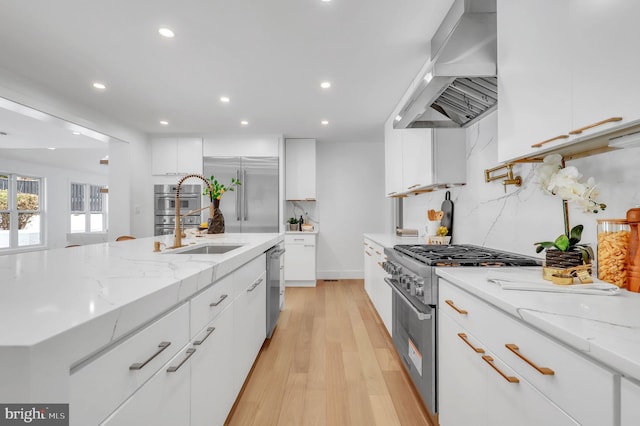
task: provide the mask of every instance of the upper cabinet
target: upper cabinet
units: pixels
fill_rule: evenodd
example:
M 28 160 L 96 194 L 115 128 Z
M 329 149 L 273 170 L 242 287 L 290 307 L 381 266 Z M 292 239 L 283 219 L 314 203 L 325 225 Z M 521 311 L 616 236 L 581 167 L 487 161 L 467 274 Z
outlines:
M 202 138 L 173 138 L 155 138 L 151 140 L 152 162 L 152 175 L 164 175 L 187 174 L 194 173 L 201 174 L 203 166 L 202 157 Z
M 389 121 L 385 126 L 385 193 L 389 197 L 429 191 L 440 186 L 462 184 L 466 182 L 466 129 L 452 129 L 448 128 L 428 129 L 393 129 Z
M 285 188 L 287 200 L 316 200 L 316 139 L 286 139 L 285 144 L 285 171 L 286 179 Z
M 632 54 L 640 34 L 640 29 L 633 19 L 640 15 L 640 3 L 621 0 L 603 2 L 598 0 L 497 0 L 498 51 L 498 84 L 499 108 L 498 132 L 499 160 L 505 162 L 536 154 L 547 149 L 574 145 L 578 142 L 621 127 L 629 126 L 640 117 L 636 104 L 635 94 L 640 90 L 640 80 L 634 77 L 640 72 L 640 58 Z

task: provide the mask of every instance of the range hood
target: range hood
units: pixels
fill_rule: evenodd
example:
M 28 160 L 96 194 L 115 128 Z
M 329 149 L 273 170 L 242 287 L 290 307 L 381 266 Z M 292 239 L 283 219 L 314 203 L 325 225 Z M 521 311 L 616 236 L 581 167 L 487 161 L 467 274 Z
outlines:
M 496 25 L 496 0 L 455 0 L 451 8 L 431 41 L 431 59 L 422 69 L 407 100 L 394 121 L 394 129 L 409 128 L 467 127 L 497 108 L 497 44 Z

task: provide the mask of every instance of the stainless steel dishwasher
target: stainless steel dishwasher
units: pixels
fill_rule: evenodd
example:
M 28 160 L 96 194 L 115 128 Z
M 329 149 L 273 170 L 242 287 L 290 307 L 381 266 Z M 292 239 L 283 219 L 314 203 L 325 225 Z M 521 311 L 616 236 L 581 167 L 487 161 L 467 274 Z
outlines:
M 266 253 L 266 271 L 267 277 L 266 300 L 266 334 L 267 338 L 271 338 L 279 317 L 280 309 L 280 298 L 283 262 L 284 258 L 283 255 L 285 251 L 282 243 L 281 243 L 269 249 Z

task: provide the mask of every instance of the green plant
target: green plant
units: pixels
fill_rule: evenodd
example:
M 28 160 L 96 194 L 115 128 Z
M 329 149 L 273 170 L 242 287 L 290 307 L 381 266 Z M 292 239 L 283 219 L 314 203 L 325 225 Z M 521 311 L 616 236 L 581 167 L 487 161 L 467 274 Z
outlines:
M 223 194 L 228 191 L 234 191 L 234 187 L 241 185 L 241 183 L 238 179 L 234 178 L 231 179 L 231 183 L 228 187 L 221 183 L 212 175 L 209 179 L 210 186 L 205 188 L 202 195 L 209 195 L 210 201 L 213 202 L 213 200 L 220 200 Z
M 288 219 L 288 223 L 291 224 L 296 224 L 298 223 L 298 219 L 294 217 L 292 217 Z
M 595 257 L 592 249 L 589 245 L 583 244 L 577 244 L 580 242 L 583 229 L 583 225 L 577 225 L 570 229 L 569 234 L 562 234 L 556 238 L 553 242 L 549 241 L 537 242 L 533 244 L 536 245 L 536 253 L 539 253 L 546 249 L 554 248 L 564 252 L 575 250 L 580 250 L 584 263 L 588 263 Z

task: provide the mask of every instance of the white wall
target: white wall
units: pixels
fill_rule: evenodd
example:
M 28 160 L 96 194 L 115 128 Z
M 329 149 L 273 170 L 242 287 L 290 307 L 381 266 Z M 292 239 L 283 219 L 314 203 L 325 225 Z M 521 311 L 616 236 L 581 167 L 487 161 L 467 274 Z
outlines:
M 0 171 L 10 173 L 17 173 L 29 176 L 45 178 L 44 207 L 46 218 L 45 244 L 47 248 L 56 248 L 63 247 L 67 244 L 66 235 L 70 227 L 70 183 L 88 183 L 103 186 L 107 185 L 107 173 L 101 175 L 71 170 L 45 166 L 41 164 L 23 162 L 12 159 L 11 160 L 0 158 Z
M 319 139 L 316 146 L 317 176 L 317 199 L 314 216 L 318 222 L 317 275 L 319 279 L 363 278 L 363 260 L 362 253 L 363 233 L 385 232 L 390 220 L 391 202 L 384 197 L 384 145 L 382 140 L 374 141 L 360 141 L 326 142 Z
M 467 162 L 467 186 L 450 189 L 454 203 L 454 223 L 453 242 L 466 243 L 511 251 L 536 257 L 534 243 L 540 241 L 551 241 L 564 232 L 561 200 L 556 197 L 544 194 L 537 184 L 533 182 L 533 164 L 521 164 L 514 166 L 514 174 L 523 176 L 523 187 L 508 186 L 505 193 L 501 181 L 484 183 L 484 170 L 498 165 L 497 156 L 497 113 L 494 113 L 468 129 Z M 633 148 L 594 156 L 572 161 L 567 164 L 577 167 L 585 179 L 593 176 L 600 190 L 599 200 L 608 205 L 606 210 L 596 215 L 583 213 L 574 207 L 570 208 L 570 225 L 584 224 L 583 241 L 596 249 L 596 220 L 603 218 L 624 218 L 628 209 L 640 204 L 640 169 L 638 163 L 640 148 Z M 404 199 L 404 227 L 424 229 L 427 209 L 439 209 L 445 194 L 443 190 Z

